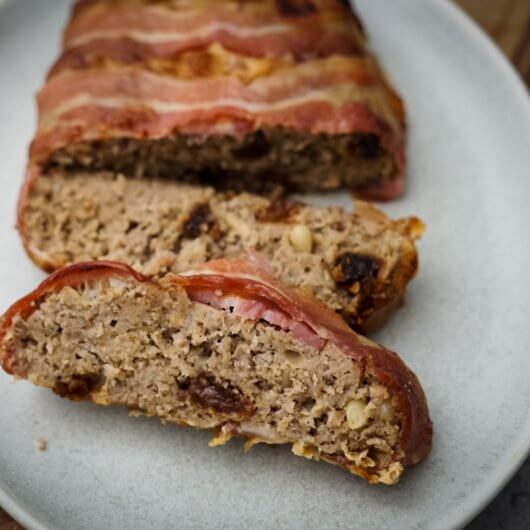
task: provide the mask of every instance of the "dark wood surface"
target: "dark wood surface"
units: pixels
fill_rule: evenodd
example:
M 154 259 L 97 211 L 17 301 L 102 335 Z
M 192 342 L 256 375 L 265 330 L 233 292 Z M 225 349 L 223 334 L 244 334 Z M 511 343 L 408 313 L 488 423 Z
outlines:
M 520 73 L 526 84 L 530 87 L 530 0 L 455 0 L 496 42 Z M 496 529 L 515 530 L 521 528 L 530 528 L 530 462 L 524 467 L 499 496 L 470 526 L 475 529 Z M 0 508 L 0 530 L 24 530 L 9 515 Z
M 0 530 L 23 530 L 23 527 L 21 526 L 17 523 L 4 511 L 0 508 Z

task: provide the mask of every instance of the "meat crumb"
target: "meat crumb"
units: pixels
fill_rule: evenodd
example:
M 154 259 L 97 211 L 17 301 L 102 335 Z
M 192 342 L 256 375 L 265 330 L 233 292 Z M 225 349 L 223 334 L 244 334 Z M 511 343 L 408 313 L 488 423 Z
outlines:
M 43 452 L 47 450 L 47 441 L 42 437 L 41 436 L 38 440 L 38 442 L 37 447 L 39 451 Z

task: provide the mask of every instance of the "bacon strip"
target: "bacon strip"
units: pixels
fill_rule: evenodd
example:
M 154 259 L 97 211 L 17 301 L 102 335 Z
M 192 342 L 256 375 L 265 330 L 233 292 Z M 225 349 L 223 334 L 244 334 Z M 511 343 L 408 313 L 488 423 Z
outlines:
M 315 101 L 306 104 L 259 113 L 251 113 L 244 108 L 226 105 L 202 110 L 185 110 L 160 114 L 154 111 L 134 109 L 115 109 L 110 106 L 83 106 L 69 112 L 48 131 L 40 132 L 31 145 L 30 157 L 33 162 L 44 162 L 52 152 L 73 142 L 97 140 L 120 137 L 157 139 L 172 135 L 177 132 L 184 134 L 241 134 L 250 132 L 256 128 L 280 126 L 293 129 L 300 129 L 316 133 L 337 133 L 360 132 L 373 133 L 380 137 L 382 145 L 392 153 L 398 154 L 402 147 L 402 140 L 396 137 L 386 124 L 367 109 L 365 105 L 353 102 L 336 107 L 327 102 Z
M 386 89 L 379 84 L 364 60 L 353 61 L 342 58 L 333 58 L 279 70 L 274 74 L 247 84 L 234 77 L 219 77 L 191 80 L 181 80 L 139 69 L 82 71 L 65 74 L 52 78 L 39 94 L 40 125 L 38 134 L 31 148 L 31 158 L 35 161 L 43 160 L 54 151 L 74 141 L 119 137 L 148 138 L 161 138 L 175 133 L 192 134 L 214 134 L 219 121 L 225 134 L 249 132 L 260 127 L 282 127 L 319 133 L 334 134 L 356 132 L 374 133 L 381 137 L 383 146 L 398 159 L 403 149 L 402 128 Z
M 72 19 L 65 33 L 65 48 L 69 50 L 83 48 L 84 53 L 94 53 L 105 42 L 108 51 L 116 41 L 130 43 L 129 52 L 139 45 L 146 46 L 152 56 L 166 56 L 218 42 L 227 48 L 247 55 L 280 57 L 288 54 L 296 58 L 307 57 L 323 57 L 335 54 L 357 54 L 364 51 L 364 38 L 349 10 L 333 1 L 319 10 L 289 17 L 276 8 L 272 1 L 236 9 L 220 4 L 194 9 L 181 8 L 173 10 L 163 6 L 141 4 L 105 6 L 101 4 L 94 8 L 81 11 Z
M 234 314 L 249 320 L 262 320 L 287 331 L 291 331 L 300 341 L 319 350 L 325 346 L 326 341 L 320 337 L 313 329 L 303 322 L 293 319 L 267 300 L 262 298 L 248 298 L 241 294 L 224 294 L 222 290 L 198 289 L 190 289 L 189 293 L 193 300 L 221 309 L 228 310 Z
M 310 28 L 303 28 L 305 30 L 290 34 L 275 34 L 244 39 L 223 29 L 218 29 L 206 35 L 198 35 L 185 41 L 183 39 L 163 40 L 151 42 L 133 35 L 117 34 L 111 39 L 108 34 L 66 50 L 63 53 L 50 70 L 49 78 L 69 69 L 86 69 L 95 65 L 102 57 L 127 64 L 133 64 L 159 58 L 174 58 L 180 53 L 193 49 L 206 48 L 213 43 L 219 43 L 226 49 L 248 56 L 263 57 L 280 57 L 290 54 L 297 60 L 312 57 L 326 57 L 336 53 L 344 55 L 356 55 L 361 54 L 353 43 L 344 43 L 344 35 L 328 34 L 321 35 Z M 318 46 L 308 48 L 306 44 L 317 42 Z
M 318 301 L 295 290 L 279 284 L 264 270 L 254 262 L 235 260 L 217 260 L 203 265 L 190 272 L 178 276 L 170 274 L 159 284 L 160 288 L 183 287 L 192 300 L 224 308 L 231 307 L 243 318 L 256 320 L 261 318 L 292 332 L 304 341 L 319 349 L 328 341 L 336 345 L 347 355 L 359 364 L 364 372 L 375 377 L 390 389 L 398 404 L 397 410 L 401 417 L 401 448 L 405 455 L 402 464 L 411 465 L 426 457 L 430 451 L 432 432 L 425 395 L 416 377 L 396 354 L 354 333 L 339 316 Z M 49 293 L 55 292 L 66 286 L 76 287 L 82 284 L 114 277 L 140 282 L 155 282 L 137 273 L 128 266 L 111 262 L 92 262 L 66 267 L 53 274 L 34 291 L 10 307 L 3 317 L 0 326 L 0 345 L 17 315 L 27 318 Z M 12 352 L 0 350 L 0 363 L 8 373 L 17 373 Z
M 356 59 L 334 58 L 315 61 L 280 68 L 249 83 L 243 83 L 239 78 L 230 76 L 216 76 L 185 80 L 137 68 L 117 67 L 113 69 L 97 69 L 93 71 L 78 71 L 66 73 L 51 79 L 38 93 L 39 112 L 44 114 L 51 111 L 61 103 L 73 97 L 83 94 L 94 98 L 113 97 L 135 98 L 148 106 L 152 100 L 185 103 L 206 103 L 231 96 L 245 102 L 267 103 L 299 96 L 313 90 L 331 89 L 340 85 L 352 100 L 361 93 L 368 93 L 364 97 L 369 100 L 372 91 L 380 94 L 381 101 L 377 101 L 377 109 L 385 110 L 391 105 L 387 100 L 386 91 L 379 81 L 369 60 L 360 58 Z

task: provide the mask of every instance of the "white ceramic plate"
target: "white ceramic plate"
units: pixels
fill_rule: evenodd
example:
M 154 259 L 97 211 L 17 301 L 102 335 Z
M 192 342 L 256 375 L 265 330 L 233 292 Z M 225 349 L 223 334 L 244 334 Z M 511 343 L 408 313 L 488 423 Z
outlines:
M 530 269 L 530 105 L 525 89 L 491 43 L 453 6 L 442 1 L 394 0 L 360 0 L 359 7 L 380 57 L 407 101 L 410 127 L 409 161 L 406 198 L 384 208 L 392 214 L 419 214 L 429 226 L 421 246 L 421 274 L 410 288 L 407 303 L 377 339 L 400 352 L 419 375 L 428 396 L 435 428 L 434 448 L 430 460 L 407 473 L 398 487 L 372 487 L 332 466 L 294 458 L 286 448 L 257 447 L 247 456 L 237 441 L 218 449 L 207 449 L 208 434 L 175 427 L 162 427 L 155 419 L 129 419 L 125 411 L 67 402 L 27 383 L 15 383 L 0 373 L 0 503 L 27 527 L 63 529 L 201 527 L 230 528 L 453 528 L 464 524 L 492 497 L 524 459 L 530 444 L 530 283 L 527 276 Z M 0 213 L 0 311 L 34 286 L 44 276 L 26 259 L 14 229 L 15 203 L 34 122 L 33 96 L 55 54 L 68 1 L 11 0 L 0 7 Z M 40 435 L 48 440 L 48 451 L 39 453 L 36 447 Z M 346 194 L 325 198 L 347 204 Z

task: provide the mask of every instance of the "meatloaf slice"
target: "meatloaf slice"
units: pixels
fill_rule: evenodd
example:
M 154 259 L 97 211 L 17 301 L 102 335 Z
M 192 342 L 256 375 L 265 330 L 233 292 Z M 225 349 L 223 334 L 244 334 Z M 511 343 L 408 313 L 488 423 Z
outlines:
M 422 224 L 417 218 L 409 218 L 392 221 L 379 211 L 363 202 L 357 202 L 353 216 L 337 207 L 317 208 L 293 202 L 275 201 L 249 194 L 217 193 L 212 189 L 180 184 L 166 180 L 135 179 L 109 173 L 87 175 L 55 173 L 38 178 L 20 204 L 19 228 L 28 252 L 37 263 L 50 271 L 78 261 L 106 259 L 122 261 L 149 276 L 160 276 L 169 271 L 178 273 L 205 261 L 222 257 L 256 253 L 268 260 L 275 275 L 288 285 L 304 288 L 344 316 L 354 329 L 365 332 L 377 326 L 400 303 L 408 283 L 417 271 L 417 254 L 413 241 L 421 234 Z
M 74 265 L 56 272 L 36 290 L 10 308 L 0 322 L 0 364 L 8 372 L 72 399 L 87 399 L 102 405 L 125 405 L 135 413 L 157 416 L 165 421 L 201 428 L 216 429 L 212 445 L 224 443 L 233 435 L 247 436 L 247 447 L 257 443 L 290 443 L 295 454 L 334 463 L 374 483 L 394 484 L 406 467 L 428 456 L 432 432 L 425 397 L 417 379 L 397 355 L 352 332 L 336 314 L 312 298 L 277 284 L 268 274 L 245 262 L 223 260 L 179 276 L 169 275 L 161 281 L 149 280 L 124 265 L 102 262 Z

